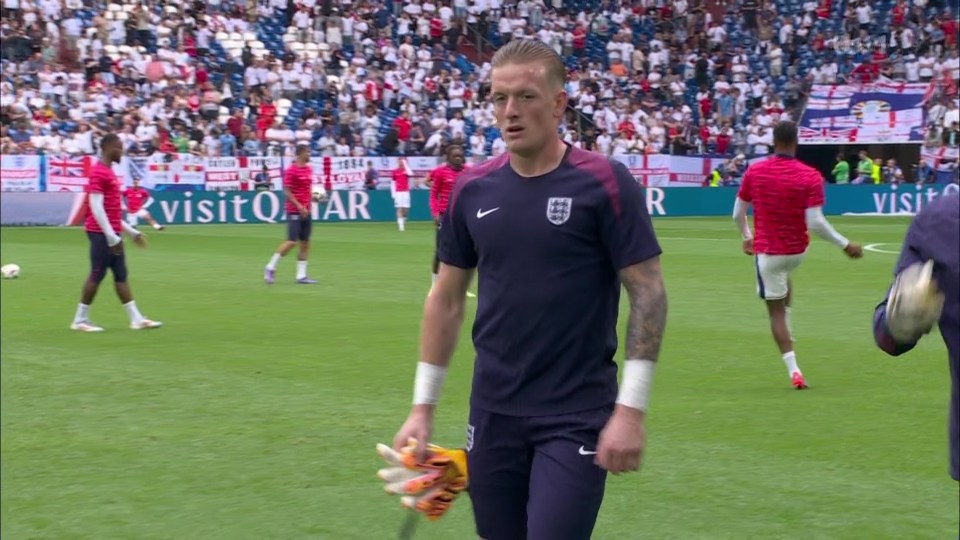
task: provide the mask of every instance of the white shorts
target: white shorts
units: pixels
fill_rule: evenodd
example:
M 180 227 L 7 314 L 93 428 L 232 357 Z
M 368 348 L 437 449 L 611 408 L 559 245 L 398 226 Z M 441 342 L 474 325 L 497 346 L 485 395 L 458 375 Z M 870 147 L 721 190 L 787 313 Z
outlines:
M 149 214 L 145 208 L 142 208 L 136 212 L 128 212 L 127 216 L 127 220 L 130 225 L 134 226 L 138 224 L 138 218 L 146 218 Z
M 777 300 L 786 298 L 789 291 L 788 285 L 790 276 L 803 260 L 805 253 L 789 255 L 770 255 L 760 254 L 756 255 L 757 290 L 759 297 L 765 300 Z
M 394 197 L 395 208 L 410 208 L 410 192 L 406 191 L 407 192 L 395 192 Z

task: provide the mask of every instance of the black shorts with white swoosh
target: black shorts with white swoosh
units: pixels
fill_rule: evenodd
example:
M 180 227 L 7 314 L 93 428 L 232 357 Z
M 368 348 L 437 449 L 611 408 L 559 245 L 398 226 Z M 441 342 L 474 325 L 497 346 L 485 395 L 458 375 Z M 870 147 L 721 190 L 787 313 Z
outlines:
M 559 540 L 589 540 L 594 527 L 605 490 L 606 471 L 594 464 L 597 440 L 613 411 L 613 405 L 583 411 L 553 416 L 526 417 L 502 415 L 472 407 L 467 433 L 468 468 L 470 472 L 470 495 L 475 517 L 478 537 L 492 539 Z

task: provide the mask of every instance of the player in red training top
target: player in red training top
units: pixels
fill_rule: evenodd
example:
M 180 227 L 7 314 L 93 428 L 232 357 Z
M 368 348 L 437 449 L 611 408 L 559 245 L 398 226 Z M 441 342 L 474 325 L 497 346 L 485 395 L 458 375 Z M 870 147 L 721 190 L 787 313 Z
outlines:
M 427 177 L 427 181 L 430 188 L 430 208 L 437 230 L 434 257 L 432 267 L 432 280 L 436 281 L 440 262 L 437 251 L 439 239 L 439 229 L 443 214 L 446 212 L 449 199 L 458 176 L 464 169 L 465 160 L 463 147 L 452 143 L 445 151 L 447 162 L 431 171 Z
M 307 264 L 312 226 L 312 196 L 313 172 L 310 163 L 310 148 L 305 145 L 299 145 L 296 150 L 296 162 L 286 170 L 283 182 L 287 223 L 287 240 L 281 243 L 265 268 L 264 280 L 269 284 L 274 283 L 276 266 L 280 260 L 299 243 L 299 249 L 297 265 L 296 282 L 300 284 L 314 284 L 318 281 L 307 277 Z
M 396 211 L 398 227 L 400 231 L 405 231 L 405 224 L 410 208 L 410 180 L 412 176 L 412 172 L 407 163 L 405 158 L 400 158 L 399 165 L 392 173 L 392 177 L 391 189 Z
M 90 244 L 91 271 L 83 286 L 81 300 L 71 326 L 72 330 L 87 332 L 102 332 L 103 328 L 95 325 L 88 319 L 89 309 L 97 293 L 100 284 L 109 268 L 114 276 L 115 289 L 130 319 L 130 328 L 135 330 L 158 328 L 162 323 L 145 318 L 138 309 L 127 281 L 127 270 L 121 232 L 125 232 L 133 238 L 135 244 L 141 247 L 147 246 L 145 236 L 122 220 L 121 185 L 111 165 L 120 162 L 123 154 L 123 145 L 116 134 L 107 134 L 101 141 L 101 159 L 92 167 L 86 188 L 88 209 L 85 220 L 85 228 Z
M 143 218 L 155 229 L 159 231 L 163 230 L 164 226 L 159 224 L 145 208 L 145 203 L 150 200 L 150 195 L 149 191 L 140 186 L 139 179 L 134 179 L 132 186 L 123 192 L 123 197 L 126 204 L 127 216 L 127 220 L 130 225 L 135 227 L 138 223 L 138 218 Z
M 834 230 L 824 217 L 822 209 L 825 199 L 822 175 L 819 171 L 800 162 L 795 157 L 798 138 L 796 123 L 784 121 L 776 125 L 774 131 L 775 156 L 752 165 L 746 171 L 734 206 L 733 217 L 742 235 L 744 253 L 755 257 L 758 294 L 766 302 L 773 336 L 780 350 L 793 386 L 797 389 L 808 388 L 803 375 L 797 364 L 789 322 L 791 300 L 793 291 L 790 276 L 802 261 L 809 244 L 808 228 L 841 248 L 851 258 L 856 259 L 862 257 L 862 246 L 851 242 Z M 747 222 L 747 210 L 753 204 L 755 237 Z

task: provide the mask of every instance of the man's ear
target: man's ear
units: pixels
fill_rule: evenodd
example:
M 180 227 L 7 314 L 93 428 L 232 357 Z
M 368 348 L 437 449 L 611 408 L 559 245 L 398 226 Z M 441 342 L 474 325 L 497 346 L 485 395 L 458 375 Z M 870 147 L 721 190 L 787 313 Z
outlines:
M 568 101 L 568 96 L 565 90 L 561 90 L 556 97 L 554 117 L 558 118 L 562 118 L 565 111 L 567 107 Z

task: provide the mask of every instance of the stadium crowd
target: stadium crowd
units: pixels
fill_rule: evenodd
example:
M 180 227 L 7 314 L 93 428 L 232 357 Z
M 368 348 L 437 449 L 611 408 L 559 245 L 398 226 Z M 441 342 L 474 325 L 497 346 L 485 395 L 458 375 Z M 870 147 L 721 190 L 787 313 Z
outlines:
M 179 152 L 211 156 L 291 152 L 296 143 L 309 143 L 316 155 L 436 155 L 447 141 L 461 141 L 472 156 L 504 152 L 487 99 L 491 52 L 510 39 L 542 39 L 564 56 L 570 72 L 568 116 L 564 136 L 570 142 L 609 154 L 644 153 L 762 155 L 772 151 L 772 125 L 780 118 L 798 118 L 811 84 L 870 80 L 879 77 L 915 82 L 930 81 L 945 71 L 955 82 L 960 76 L 956 14 L 941 0 L 577 0 L 413 0 L 409 2 L 304 0 L 140 0 L 2 0 L 0 83 L 0 152 L 93 154 L 99 133 L 117 131 L 129 153 Z M 936 94 L 930 105 L 928 139 L 958 145 L 956 95 Z

